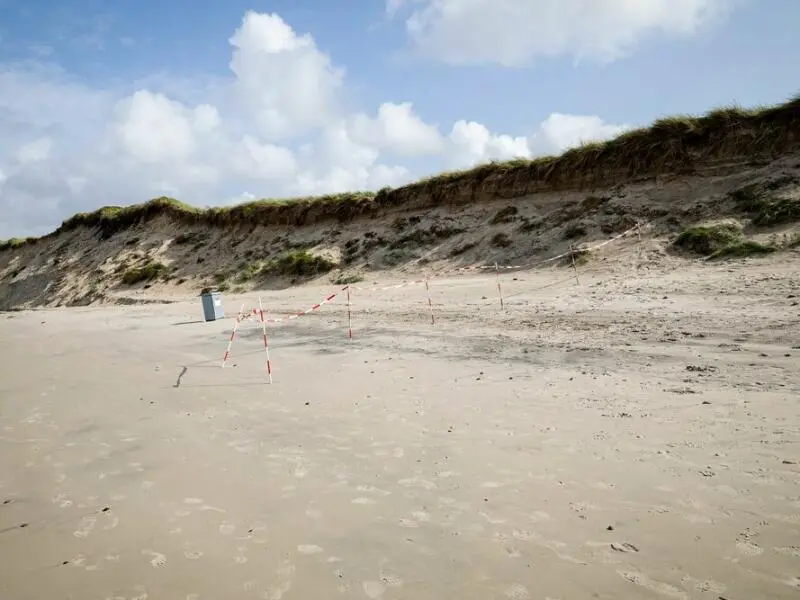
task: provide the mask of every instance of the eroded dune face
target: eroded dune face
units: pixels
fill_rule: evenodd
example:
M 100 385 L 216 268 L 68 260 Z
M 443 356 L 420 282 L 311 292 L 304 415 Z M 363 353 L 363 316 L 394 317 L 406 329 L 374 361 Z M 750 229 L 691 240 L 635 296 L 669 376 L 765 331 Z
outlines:
M 177 223 L 166 214 L 109 234 L 98 228 L 77 227 L 20 247 L 0 252 L 0 302 L 3 308 L 145 302 L 188 297 L 212 286 L 234 294 L 256 289 L 278 289 L 315 280 L 344 284 L 381 276 L 445 276 L 481 266 L 519 267 L 552 266 L 568 269 L 571 261 L 550 260 L 572 252 L 589 264 L 612 258 L 619 245 L 602 243 L 623 234 L 650 241 L 650 250 L 644 260 L 667 264 L 680 259 L 694 260 L 718 254 L 719 260 L 790 251 L 797 246 L 800 209 L 800 155 L 790 154 L 760 167 L 728 165 L 722 175 L 717 166 L 709 173 L 593 190 L 538 194 L 420 210 L 388 209 L 344 223 L 327 220 L 302 226 L 254 225 L 248 227 Z M 590 250 L 602 244 L 602 256 Z

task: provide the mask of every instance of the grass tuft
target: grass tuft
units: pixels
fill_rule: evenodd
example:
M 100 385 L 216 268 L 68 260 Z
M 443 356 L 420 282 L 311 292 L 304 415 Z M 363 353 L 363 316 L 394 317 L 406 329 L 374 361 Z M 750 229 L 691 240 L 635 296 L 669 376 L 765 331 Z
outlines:
M 796 186 L 798 182 L 792 178 L 784 178 L 776 181 L 746 186 L 730 194 L 740 209 L 749 214 L 754 225 L 766 227 L 792 223 L 800 221 L 800 201 L 790 198 L 775 196 L 774 191 L 783 187 Z
M 499 248 L 505 248 L 511 246 L 513 242 L 507 233 L 502 232 L 498 232 L 491 238 L 490 242 L 491 246 Z
M 496 213 L 491 220 L 490 224 L 494 225 L 508 223 L 514 221 L 519 211 L 517 207 L 512 205 L 509 205 Z
M 143 282 L 147 282 L 167 275 L 169 271 L 167 266 L 158 262 L 150 262 L 143 266 L 130 269 L 124 272 L 121 280 L 124 285 L 134 285 Z
M 711 254 L 710 258 L 714 259 L 729 258 L 742 258 L 750 256 L 759 256 L 772 253 L 777 250 L 776 247 L 764 245 L 754 241 L 746 240 L 729 244 L 723 247 Z
M 358 283 L 364 281 L 364 278 L 361 274 L 353 273 L 348 275 L 343 274 L 334 280 L 334 285 L 346 285 Z
M 681 250 L 704 256 L 710 256 L 725 247 L 740 242 L 742 233 L 741 225 L 733 223 L 720 223 L 720 224 L 692 227 L 682 232 L 673 242 L 673 246 Z
M 26 244 L 26 240 L 21 238 L 13 238 L 6 240 L 0 240 L 0 250 L 11 250 L 19 248 Z
M 264 266 L 263 272 L 271 275 L 303 277 L 311 277 L 329 272 L 339 265 L 321 256 L 314 255 L 307 251 L 295 251 L 270 262 Z

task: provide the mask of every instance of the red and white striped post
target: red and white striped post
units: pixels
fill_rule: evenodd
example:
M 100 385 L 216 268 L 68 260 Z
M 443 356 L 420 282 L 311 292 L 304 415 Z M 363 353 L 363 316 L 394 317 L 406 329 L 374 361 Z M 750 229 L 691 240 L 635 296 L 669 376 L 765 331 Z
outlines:
M 570 244 L 570 255 L 572 267 L 575 275 L 576 285 L 580 285 L 580 279 L 579 281 L 578 271 L 575 258 L 575 252 L 574 248 L 572 244 Z
M 427 295 L 427 299 L 431 321 L 431 325 L 435 325 L 435 320 L 433 311 L 428 279 L 425 279 L 425 287 Z
M 496 278 L 499 297 L 501 310 L 504 310 L 504 301 L 501 286 L 499 274 L 499 267 L 497 263 L 495 263 Z
M 268 341 L 266 330 L 266 322 L 264 318 L 262 299 L 259 295 L 259 311 L 262 328 L 263 341 L 264 345 L 266 360 L 266 367 L 269 379 L 269 383 L 272 384 L 273 380 L 272 379 L 271 364 L 269 352 Z
M 352 341 L 352 331 L 351 308 L 351 303 L 350 288 L 349 284 L 346 288 L 347 309 L 348 325 L 348 338 Z
M 242 305 L 236 319 L 225 353 L 223 359 L 221 367 L 224 368 L 228 357 L 230 353 L 237 329 L 242 319 L 242 315 L 244 310 L 244 303 Z

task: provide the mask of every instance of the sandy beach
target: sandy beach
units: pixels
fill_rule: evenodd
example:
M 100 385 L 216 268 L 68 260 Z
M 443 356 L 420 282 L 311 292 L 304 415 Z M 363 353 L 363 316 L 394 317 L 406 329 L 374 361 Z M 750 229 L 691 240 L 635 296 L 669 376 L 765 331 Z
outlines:
M 0 597 L 4 599 L 258 599 L 365 598 L 372 600 L 650 598 L 729 600 L 799 598 L 800 575 L 800 274 L 792 260 L 768 258 L 738 263 L 638 269 L 595 270 L 573 283 L 538 289 L 565 276 L 564 270 L 504 275 L 505 311 L 500 311 L 493 276 L 457 277 L 430 281 L 436 325 L 431 325 L 424 285 L 385 291 L 353 290 L 353 341 L 347 339 L 347 311 L 342 295 L 313 314 L 268 328 L 275 383 L 267 386 L 260 325 L 244 322 L 227 368 L 219 367 L 234 319 L 204 323 L 198 298 L 169 304 L 23 311 L 0 315 L 4 355 L 0 368 Z M 305 309 L 334 291 L 330 285 L 262 293 L 270 317 Z M 227 313 L 257 306 L 257 294 L 224 297 Z

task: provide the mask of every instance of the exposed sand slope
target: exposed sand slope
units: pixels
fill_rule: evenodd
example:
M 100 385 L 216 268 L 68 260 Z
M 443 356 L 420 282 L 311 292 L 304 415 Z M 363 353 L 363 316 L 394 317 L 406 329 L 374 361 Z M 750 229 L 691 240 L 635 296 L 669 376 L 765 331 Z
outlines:
M 642 252 L 628 240 L 607 263 L 600 259 L 582 272 L 581 287 L 570 284 L 530 293 L 559 274 L 525 273 L 505 279 L 508 311 L 499 313 L 491 276 L 438 280 L 432 287 L 437 326 L 429 326 L 423 287 L 353 294 L 355 341 L 345 340 L 346 308 L 338 302 L 270 332 L 276 383 L 266 386 L 259 327 L 245 323 L 228 369 L 218 366 L 233 321 L 198 324 L 199 303 L 32 311 L 0 315 L 5 354 L 0 373 L 0 597 L 9 599 L 92 598 L 232 598 L 513 599 L 540 598 L 795 599 L 800 591 L 800 344 L 800 273 L 783 255 L 729 264 L 652 263 L 648 257 L 659 249 L 648 241 Z M 272 316 L 305 308 L 331 288 L 308 286 L 264 295 Z M 256 303 L 251 296 L 227 298 L 228 312 Z
M 323 257 L 334 269 L 323 276 L 327 281 L 348 280 L 378 272 L 442 274 L 470 264 L 527 264 L 568 250 L 570 245 L 597 242 L 641 222 L 649 227 L 648 233 L 665 248 L 685 228 L 710 220 L 733 218 L 743 222 L 746 236 L 780 248 L 797 242 L 795 225 L 800 219 L 800 154 L 792 153 L 756 167 L 744 161 L 682 177 L 671 176 L 607 189 L 538 194 L 466 204 L 447 205 L 436 208 L 414 209 L 412 204 L 387 209 L 343 223 L 329 220 L 301 226 L 236 224 L 215 226 L 178 223 L 165 214 L 114 233 L 80 226 L 14 250 L 0 251 L 0 308 L 71 305 L 107 302 L 128 302 L 191 296 L 204 287 L 217 285 L 240 292 L 256 288 L 280 288 L 299 282 L 299 278 L 271 276 L 268 266 L 299 253 Z M 782 201 L 790 209 L 760 224 L 757 210 L 736 196 L 737 191 L 754 189 L 753 197 L 767 202 Z M 135 269 L 164 266 L 154 279 L 127 286 L 123 278 Z

